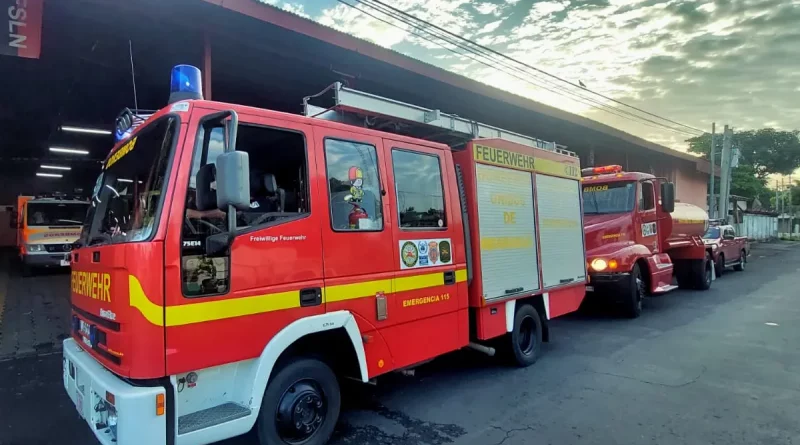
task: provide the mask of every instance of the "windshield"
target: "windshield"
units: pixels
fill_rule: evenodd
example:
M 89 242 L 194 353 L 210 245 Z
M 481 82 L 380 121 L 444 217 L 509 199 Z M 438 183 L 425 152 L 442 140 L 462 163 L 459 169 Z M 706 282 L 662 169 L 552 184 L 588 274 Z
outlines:
M 633 210 L 635 202 L 635 184 L 631 182 L 621 182 L 619 183 L 584 185 L 583 190 L 584 215 L 622 213 L 629 212 Z
M 86 245 L 139 241 L 148 239 L 155 232 L 157 216 L 163 201 L 165 181 L 170 157 L 176 141 L 177 120 L 172 117 L 166 117 L 151 123 L 109 157 L 103 171 L 96 181 L 88 219 L 91 223 L 86 226 L 82 235 L 82 242 Z
M 720 228 L 718 227 L 710 227 L 707 231 L 703 236 L 703 238 L 708 239 L 716 239 L 720 238 Z
M 54 202 L 50 203 L 27 203 L 27 226 L 56 226 L 60 227 L 69 226 L 78 226 L 82 224 L 86 216 L 88 203 L 65 203 Z

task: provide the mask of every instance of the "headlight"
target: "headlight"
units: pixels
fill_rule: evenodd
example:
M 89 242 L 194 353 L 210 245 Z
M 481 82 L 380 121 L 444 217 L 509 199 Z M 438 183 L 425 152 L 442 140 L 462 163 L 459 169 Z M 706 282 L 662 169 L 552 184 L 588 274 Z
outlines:
M 40 244 L 30 244 L 25 246 L 28 252 L 42 252 L 46 250 L 44 245 Z
M 591 263 L 591 267 L 596 271 L 602 271 L 606 269 L 608 265 L 606 261 L 602 259 L 599 258 L 594 260 Z

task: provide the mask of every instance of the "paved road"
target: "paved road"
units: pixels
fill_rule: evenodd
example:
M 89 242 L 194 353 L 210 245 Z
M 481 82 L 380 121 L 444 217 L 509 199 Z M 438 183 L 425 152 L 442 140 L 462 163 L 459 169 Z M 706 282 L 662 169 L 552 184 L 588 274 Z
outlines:
M 553 342 L 546 345 L 544 358 L 528 369 L 509 369 L 471 352 L 454 353 L 419 369 L 415 377 L 389 376 L 374 387 L 354 386 L 346 395 L 346 408 L 333 442 L 339 445 L 415 444 L 496 445 L 533 444 L 676 444 L 800 444 L 800 251 L 800 247 L 769 245 L 754 249 L 753 260 L 745 273 L 728 272 L 709 292 L 676 292 L 647 302 L 643 316 L 636 320 L 624 320 L 593 310 L 553 322 Z M 61 389 L 59 355 L 50 355 L 0 362 L 0 444 L 92 444 L 91 437 Z M 224 445 L 254 445 L 252 435 L 228 441 Z

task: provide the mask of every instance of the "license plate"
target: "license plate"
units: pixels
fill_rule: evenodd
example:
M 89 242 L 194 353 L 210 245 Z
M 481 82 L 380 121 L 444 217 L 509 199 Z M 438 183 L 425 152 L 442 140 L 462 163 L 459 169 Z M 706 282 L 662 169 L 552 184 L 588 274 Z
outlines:
M 86 337 L 90 337 L 90 325 L 84 321 L 80 319 L 80 333 Z
M 61 260 L 60 263 L 61 266 L 70 266 L 70 261 L 68 260 Z
M 594 286 L 586 286 L 585 290 L 587 291 L 585 292 L 594 292 Z

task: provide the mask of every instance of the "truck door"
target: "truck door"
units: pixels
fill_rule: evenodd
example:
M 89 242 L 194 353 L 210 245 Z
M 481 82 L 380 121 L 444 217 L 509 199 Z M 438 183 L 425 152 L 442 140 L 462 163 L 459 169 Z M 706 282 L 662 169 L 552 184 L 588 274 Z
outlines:
M 394 313 L 390 315 L 398 325 L 385 330 L 383 335 L 391 347 L 397 366 L 407 366 L 465 345 L 467 335 L 462 328 L 466 326 L 466 270 L 457 271 L 453 250 L 463 245 L 462 229 L 454 214 L 459 211 L 458 202 L 447 206 L 445 197 L 455 196 L 452 160 L 443 151 L 398 141 L 384 139 L 388 190 L 387 194 L 392 202 L 390 230 L 392 236 L 395 302 Z
M 650 248 L 653 253 L 659 252 L 659 242 L 656 204 L 654 183 L 650 180 L 639 182 L 638 189 L 638 210 L 636 218 L 636 239 L 638 243 Z
M 382 139 L 369 135 L 314 126 L 314 141 L 320 147 L 318 161 L 321 224 L 326 311 L 346 310 L 354 314 L 362 334 L 370 336 L 373 340 L 365 343 L 367 356 L 381 358 L 368 361 L 370 376 L 390 368 L 391 359 L 378 330 L 393 323 L 393 309 L 392 280 L 395 251 L 390 230 L 391 225 Z M 381 360 L 381 370 L 375 366 Z
M 181 164 L 191 167 L 181 168 L 171 216 L 169 238 L 166 245 L 166 297 L 167 309 L 165 314 L 168 374 L 173 374 L 258 357 L 269 340 L 283 328 L 301 318 L 324 313 L 323 292 L 321 227 L 325 210 L 316 195 L 317 163 L 313 135 L 309 126 L 260 115 L 240 114 L 236 150 L 247 152 L 249 157 L 251 202 L 249 211 L 237 211 L 235 227 L 229 227 L 227 216 L 219 210 L 198 210 L 198 177 L 214 173 L 215 158 L 223 152 L 224 128 L 211 111 L 195 110 L 189 131 L 196 142 L 181 159 Z M 232 233 L 234 237 L 229 251 L 212 257 L 205 254 L 208 237 L 224 232 Z

